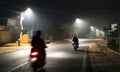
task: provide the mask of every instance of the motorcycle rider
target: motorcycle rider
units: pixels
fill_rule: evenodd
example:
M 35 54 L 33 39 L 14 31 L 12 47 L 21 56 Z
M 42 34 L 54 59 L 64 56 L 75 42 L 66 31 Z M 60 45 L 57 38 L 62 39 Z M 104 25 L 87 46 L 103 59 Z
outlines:
M 74 36 L 72 40 L 74 43 L 74 45 L 75 43 L 78 49 L 79 41 L 78 43 L 79 39 L 78 40 L 77 36 Z
M 31 44 L 34 50 L 35 49 L 39 50 L 39 52 L 42 56 L 41 55 L 40 59 L 43 63 L 43 60 L 45 64 L 45 61 L 46 55 L 45 48 L 47 48 L 47 47 L 44 40 L 41 38 L 41 31 L 39 30 L 40 31 L 36 31 L 36 33 L 33 37 L 31 43 Z

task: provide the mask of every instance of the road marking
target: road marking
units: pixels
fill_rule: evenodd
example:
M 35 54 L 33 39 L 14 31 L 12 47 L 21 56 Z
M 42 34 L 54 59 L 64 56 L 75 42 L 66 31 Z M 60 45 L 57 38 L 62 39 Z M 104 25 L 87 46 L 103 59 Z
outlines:
M 87 53 L 84 53 L 83 58 L 82 68 L 81 72 L 86 72 L 86 57 Z M 86 51 L 87 51 L 87 50 L 86 49 Z
M 11 72 L 27 64 L 29 62 L 26 62 L 22 64 L 15 67 L 8 71 L 6 72 Z

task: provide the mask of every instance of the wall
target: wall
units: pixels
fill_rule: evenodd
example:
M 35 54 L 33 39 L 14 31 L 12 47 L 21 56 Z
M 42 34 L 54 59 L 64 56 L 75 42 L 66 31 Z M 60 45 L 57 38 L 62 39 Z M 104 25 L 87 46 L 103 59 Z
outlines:
M 12 32 L 10 31 L 0 31 L 0 43 L 12 42 L 10 41 L 12 41 Z

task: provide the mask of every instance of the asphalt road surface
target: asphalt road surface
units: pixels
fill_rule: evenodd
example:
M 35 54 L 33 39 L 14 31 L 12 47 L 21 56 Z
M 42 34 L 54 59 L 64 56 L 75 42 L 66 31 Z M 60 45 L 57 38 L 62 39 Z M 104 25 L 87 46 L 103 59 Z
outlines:
M 38 72 L 91 72 L 92 70 L 91 71 L 91 66 L 89 60 L 89 56 L 87 51 L 88 49 L 88 45 L 90 41 L 91 43 L 91 40 L 85 40 L 83 39 L 79 41 L 79 47 L 77 51 L 74 51 L 73 47 L 72 46 L 72 42 L 68 40 L 64 41 L 60 41 L 53 44 L 55 45 L 50 46 L 47 48 L 46 49 L 47 56 L 46 58 L 46 62 L 47 62 L 45 66 L 43 67 L 43 71 L 39 71 L 38 69 Z M 29 63 L 29 57 L 30 49 L 26 49 L 26 50 L 15 51 L 13 52 L 5 53 L 0 55 L 0 72 L 33 72 L 31 67 Z

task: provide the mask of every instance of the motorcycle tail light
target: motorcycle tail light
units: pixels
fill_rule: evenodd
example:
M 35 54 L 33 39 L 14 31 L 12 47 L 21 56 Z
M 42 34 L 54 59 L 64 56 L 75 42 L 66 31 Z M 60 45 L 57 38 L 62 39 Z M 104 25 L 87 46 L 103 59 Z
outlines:
M 35 56 L 38 55 L 38 52 L 33 52 L 32 51 L 31 56 Z

